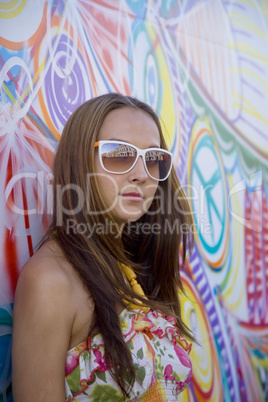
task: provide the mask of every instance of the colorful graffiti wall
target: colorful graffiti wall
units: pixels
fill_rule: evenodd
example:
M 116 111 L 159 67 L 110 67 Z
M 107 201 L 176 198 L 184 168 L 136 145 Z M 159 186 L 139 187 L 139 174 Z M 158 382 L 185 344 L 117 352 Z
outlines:
M 193 330 L 200 344 L 194 346 L 192 353 L 194 376 L 191 386 L 182 394 L 181 401 L 268 401 L 268 98 L 268 3 L 264 0 L 113 0 L 12 0 L 0 2 L 0 280 L 0 401 L 12 401 L 11 374 L 12 307 L 19 270 L 32 254 L 48 223 L 50 208 L 48 193 L 53 158 L 64 125 L 71 113 L 85 100 L 109 91 L 135 95 L 156 109 L 164 124 L 166 139 L 175 156 L 177 173 L 189 197 L 194 213 L 195 246 L 182 277 L 189 298 L 183 300 L 186 321 Z

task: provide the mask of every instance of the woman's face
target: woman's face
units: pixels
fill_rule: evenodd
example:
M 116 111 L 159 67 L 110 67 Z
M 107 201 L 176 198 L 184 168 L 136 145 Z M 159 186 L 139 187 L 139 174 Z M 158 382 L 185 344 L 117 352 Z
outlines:
M 105 203 L 118 224 L 124 224 L 130 221 L 137 221 L 143 214 L 147 212 L 152 202 L 158 186 L 158 181 L 151 178 L 147 173 L 141 156 L 135 165 L 129 172 L 121 174 L 117 174 L 106 172 L 102 167 L 99 160 L 98 151 L 96 147 L 95 162 L 95 167 L 101 194 Z M 117 140 L 129 143 L 141 149 L 153 147 L 160 147 L 160 135 L 156 124 L 150 115 L 141 110 L 128 107 L 124 107 L 110 112 L 105 119 L 99 133 L 97 140 Z

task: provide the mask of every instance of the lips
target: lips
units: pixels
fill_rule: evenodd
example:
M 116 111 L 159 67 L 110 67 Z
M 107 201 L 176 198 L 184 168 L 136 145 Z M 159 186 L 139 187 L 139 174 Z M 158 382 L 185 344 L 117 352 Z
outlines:
M 143 201 L 143 195 L 141 193 L 137 192 L 131 192 L 127 193 L 121 194 L 123 195 L 121 196 L 131 201 L 138 202 Z

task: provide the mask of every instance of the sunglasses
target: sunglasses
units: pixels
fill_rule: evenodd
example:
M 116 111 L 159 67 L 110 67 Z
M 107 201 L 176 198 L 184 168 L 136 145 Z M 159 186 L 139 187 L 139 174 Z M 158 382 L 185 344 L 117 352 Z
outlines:
M 147 174 L 153 179 L 160 181 L 166 180 L 170 173 L 172 166 L 172 153 L 166 150 L 159 148 L 154 148 L 140 149 L 129 143 L 121 141 L 109 140 L 105 141 L 99 141 L 95 143 L 95 147 L 98 147 L 99 160 L 103 169 L 108 172 L 116 174 L 123 174 L 129 172 L 135 165 L 139 157 L 142 156 L 142 157 Z

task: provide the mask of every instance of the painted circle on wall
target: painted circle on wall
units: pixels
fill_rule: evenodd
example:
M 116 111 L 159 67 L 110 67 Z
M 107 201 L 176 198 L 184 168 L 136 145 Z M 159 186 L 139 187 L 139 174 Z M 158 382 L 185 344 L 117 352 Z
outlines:
M 183 315 L 182 316 L 183 321 L 193 332 L 196 339 L 200 346 L 196 343 L 193 343 L 192 349 L 190 355 L 193 368 L 193 378 L 191 387 L 196 398 L 195 400 L 202 401 L 211 401 L 216 400 L 216 397 L 223 394 L 221 379 L 220 365 L 218 359 L 217 350 L 212 329 L 205 309 L 202 301 L 198 293 L 193 284 L 187 276 L 182 273 L 182 281 L 185 292 L 187 296 L 180 294 L 180 298 Z
M 92 86 L 90 82 L 88 66 L 80 51 L 79 42 L 75 31 L 77 27 L 70 27 L 67 31 L 68 23 L 65 28 L 61 27 L 61 32 L 57 31 L 56 21 L 52 21 L 52 26 L 47 35 L 42 42 L 38 53 L 35 54 L 35 66 L 44 65 L 45 74 L 44 75 L 44 84 L 38 94 L 40 102 L 46 123 L 53 133 L 57 132 L 61 133 L 66 122 L 75 109 L 87 100 L 93 96 Z
M 180 109 L 174 91 L 174 86 L 172 80 L 171 70 L 165 50 L 160 39 L 159 34 L 151 25 L 143 21 L 137 20 L 133 25 L 132 29 L 131 40 L 129 43 L 129 53 L 128 58 L 133 61 L 129 66 L 129 76 L 131 93 L 138 98 L 150 104 L 157 113 L 163 123 L 162 127 L 164 136 L 169 149 L 175 154 L 179 154 L 180 144 L 180 135 L 179 131 L 180 127 L 178 123 L 180 120 Z
M 195 223 L 194 232 L 197 246 L 201 254 L 211 267 L 218 270 L 222 267 L 225 258 L 228 245 L 229 220 L 228 209 L 227 187 L 225 177 L 224 169 L 219 150 L 216 142 L 214 138 L 207 118 L 199 118 L 193 126 L 190 148 L 188 166 L 189 199 L 192 209 Z

